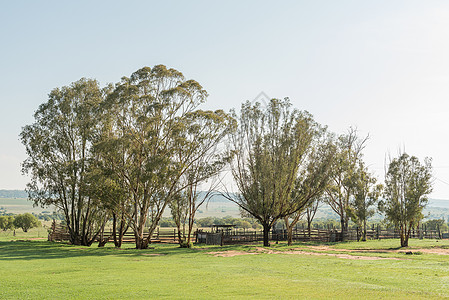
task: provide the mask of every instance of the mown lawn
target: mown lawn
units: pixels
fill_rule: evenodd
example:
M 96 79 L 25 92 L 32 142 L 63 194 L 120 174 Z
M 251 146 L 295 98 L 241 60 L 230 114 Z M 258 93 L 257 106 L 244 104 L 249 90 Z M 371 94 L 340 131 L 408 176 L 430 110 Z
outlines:
M 449 298 L 449 256 L 425 253 L 410 255 L 386 252 L 361 252 L 356 249 L 395 249 L 399 244 L 399 240 L 370 241 L 363 243 L 351 242 L 332 245 L 324 251 L 316 249 L 317 244 L 297 244 L 291 247 L 281 244 L 271 247 L 277 251 L 289 251 L 293 248 L 309 249 L 307 254 L 275 254 L 261 253 L 254 255 L 240 255 L 229 257 L 218 257 L 208 253 L 216 251 L 256 252 L 256 247 L 260 252 L 260 245 L 247 246 L 199 247 L 192 249 L 181 249 L 174 245 L 153 245 L 156 249 L 140 250 L 72 246 L 42 241 L 8 241 L 4 237 L 0 243 L 0 297 L 8 299 L 115 299 L 132 298 L 199 299 L 243 298 L 262 299 L 326 299 L 330 298 L 343 299 L 389 298 L 402 299 L 433 299 Z M 341 253 L 345 249 L 355 249 L 345 253 L 350 255 L 398 258 L 373 260 L 347 259 L 326 255 L 310 255 L 310 252 L 325 253 Z M 411 248 L 449 247 L 449 241 L 421 240 L 411 240 Z

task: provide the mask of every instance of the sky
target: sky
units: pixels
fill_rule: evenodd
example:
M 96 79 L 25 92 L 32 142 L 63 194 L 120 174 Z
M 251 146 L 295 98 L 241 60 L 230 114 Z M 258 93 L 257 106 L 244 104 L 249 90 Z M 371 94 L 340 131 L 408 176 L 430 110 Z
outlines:
M 370 135 L 363 157 L 371 170 L 382 182 L 386 156 L 396 157 L 402 150 L 423 160 L 425 156 L 433 158 L 434 189 L 431 198 L 449 199 L 449 169 L 448 140 L 449 118 L 449 1 L 381 1 L 173 1 L 0 1 L 0 189 L 23 189 L 29 179 L 21 174 L 21 163 L 26 157 L 24 147 L 19 140 L 20 128 L 33 122 L 33 114 L 40 104 L 46 102 L 51 89 L 67 85 L 83 77 L 97 79 L 103 85 L 116 82 L 142 67 L 162 64 L 180 71 L 188 78 L 198 81 L 210 94 L 203 108 L 228 110 L 239 107 L 246 100 L 252 101 L 262 92 L 272 98 L 289 97 L 295 108 L 311 112 L 316 120 L 338 134 L 346 132 L 350 126 L 357 127 L 361 136 Z

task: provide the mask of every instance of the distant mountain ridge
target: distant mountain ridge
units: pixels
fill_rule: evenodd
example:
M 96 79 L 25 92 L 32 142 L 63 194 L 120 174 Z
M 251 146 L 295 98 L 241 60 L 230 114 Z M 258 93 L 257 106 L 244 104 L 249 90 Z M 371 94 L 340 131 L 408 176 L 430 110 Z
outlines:
M 28 196 L 27 192 L 23 190 L 7 190 L 4 189 L 0 190 L 0 198 L 27 198 Z M 444 208 L 449 209 L 449 200 L 441 199 L 429 199 L 429 201 L 427 205 L 428 209 L 429 207 L 436 208 Z M 228 203 L 228 205 L 233 206 L 238 206 L 234 203 L 233 203 L 224 197 L 218 194 L 217 194 L 212 197 L 211 198 L 208 202 L 215 203 Z
M 0 198 L 27 198 L 28 196 L 27 192 L 23 190 L 6 190 L 2 189 L 1 191 L 0 189 Z
M 429 199 L 427 206 L 430 207 L 436 207 L 445 208 L 449 208 L 449 200 L 439 199 Z

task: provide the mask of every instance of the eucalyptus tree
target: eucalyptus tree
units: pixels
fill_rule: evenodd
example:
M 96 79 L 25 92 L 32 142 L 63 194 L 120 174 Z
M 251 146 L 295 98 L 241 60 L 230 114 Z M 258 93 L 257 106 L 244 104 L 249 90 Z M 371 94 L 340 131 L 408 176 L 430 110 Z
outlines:
M 48 101 L 40 106 L 34 115 L 35 122 L 24 127 L 20 135 L 28 156 L 22 165 L 24 173 L 30 176 L 31 182 L 26 185 L 29 198 L 37 205 L 46 206 L 53 205 L 62 211 L 64 215 L 72 244 L 89 245 L 95 240 L 101 229 L 101 220 L 104 220 L 103 210 L 97 206 L 97 201 L 89 195 L 87 175 L 90 169 L 91 160 L 92 134 L 97 125 L 97 110 L 104 97 L 104 93 L 96 80 L 82 79 L 68 86 L 54 89 L 49 95 Z
M 215 194 L 214 190 L 218 181 L 216 180 L 222 170 L 229 161 L 230 157 L 223 145 L 223 140 L 229 132 L 233 130 L 235 126 L 235 120 L 227 114 L 220 110 L 214 112 L 198 110 L 186 116 L 187 129 L 184 134 L 184 137 L 188 142 L 189 147 L 194 146 L 194 152 L 191 156 L 196 158 L 189 166 L 180 178 L 179 185 L 185 187 L 171 199 L 169 206 L 171 210 L 172 216 L 178 228 L 178 238 L 180 245 L 190 247 L 191 243 L 191 236 L 194 224 L 195 215 L 200 206 L 210 199 Z M 185 151 L 182 147 L 177 148 L 179 157 L 183 156 Z M 199 188 L 205 189 L 208 183 L 209 187 L 201 192 Z
M 125 206 L 126 204 L 127 194 L 120 180 L 112 173 L 110 168 L 115 166 L 110 166 L 106 160 L 98 156 L 93 164 L 95 169 L 89 173 L 89 181 L 95 183 L 89 186 L 89 194 L 96 199 L 97 207 L 103 210 L 103 218 L 108 221 L 112 220 L 112 231 L 109 236 L 105 236 L 104 234 L 106 222 L 101 222 L 102 226 L 98 237 L 99 243 L 99 247 L 104 246 L 112 237 L 115 247 L 121 247 L 124 235 L 129 227 L 129 220 L 123 212 L 126 210 Z M 96 153 L 98 150 L 94 148 Z
M 362 157 L 362 150 L 364 149 L 368 136 L 362 139 L 358 137 L 356 129 L 350 128 L 347 133 L 340 136 L 335 143 L 337 148 L 334 160 L 332 166 L 333 170 L 331 174 L 330 183 L 326 189 L 326 196 L 327 202 L 334 212 L 338 214 L 340 218 L 341 228 L 341 239 L 344 240 L 347 232 L 351 213 L 350 199 L 354 194 L 355 175 L 357 166 Z
M 100 201 L 101 205 L 109 214 L 112 219 L 112 236 L 115 247 L 121 247 L 124 235 L 129 228 L 130 224 L 130 220 L 133 216 L 129 217 L 128 213 L 132 210 L 128 201 L 130 194 L 123 175 L 125 168 L 125 158 L 126 152 L 123 150 L 125 146 L 119 139 L 119 134 L 114 126 L 117 115 L 115 111 L 104 102 L 100 105 L 99 126 L 95 133 L 93 151 L 96 158 L 94 162 L 95 172 L 92 172 L 91 181 L 96 183 L 92 192 Z
M 249 102 L 243 103 L 239 117 L 234 112 L 234 117 L 239 120 L 237 128 L 230 136 L 230 151 L 236 155 L 231 163 L 231 172 L 239 193 L 226 193 L 227 198 L 234 202 L 244 211 L 258 220 L 263 227 L 263 236 L 264 246 L 269 246 L 269 231 L 275 222 L 298 211 L 300 207 L 291 205 L 291 194 L 298 176 L 300 164 L 309 151 L 318 126 L 309 113 L 292 109 L 289 99 L 280 100 L 272 99 L 264 109 L 259 102 L 253 105 Z
M 400 232 L 401 247 L 407 247 L 411 229 L 418 224 L 423 217 L 422 211 L 428 202 L 427 196 L 432 192 L 432 167 L 430 158 L 425 158 L 423 165 L 417 157 L 404 153 L 397 158 L 394 158 L 389 164 L 385 179 L 384 200 L 381 201 L 380 208 L 385 213 L 387 218 Z
M 181 72 L 159 65 L 152 68 L 145 67 L 134 72 L 129 78 L 123 77 L 106 99 L 105 107 L 113 116 L 111 127 L 114 135 L 101 143 L 106 157 L 111 156 L 110 152 L 119 152 L 117 165 L 120 166 L 110 171 L 123 183 L 127 193 L 126 205 L 123 212 L 127 217 L 136 239 L 136 248 L 140 249 L 147 248 L 153 233 L 166 207 L 171 199 L 185 187 L 180 184 L 180 179 L 190 167 L 203 153 L 197 150 L 197 144 L 186 137 L 190 124 L 190 116 L 200 104 L 206 100 L 207 94 L 198 82 L 185 79 Z M 148 225 L 148 233 L 143 231 Z
M 296 212 L 283 218 L 287 229 L 288 241 L 288 245 L 292 245 L 292 230 L 304 213 L 307 213 L 310 220 L 313 219 L 312 211 L 315 207 L 315 212 L 318 205 L 319 199 L 323 194 L 328 184 L 332 169 L 332 165 L 336 149 L 329 137 L 322 138 L 317 133 L 316 141 L 310 147 L 307 153 L 299 163 L 300 169 L 291 194 L 290 205 L 292 209 Z M 321 133 L 324 135 L 324 128 Z M 309 234 L 310 232 L 310 222 L 309 224 Z
M 354 179 L 354 194 L 351 203 L 353 214 L 353 220 L 358 226 L 363 228 L 361 240 L 366 242 L 366 235 L 367 227 L 366 225 L 367 219 L 375 214 L 375 207 L 382 193 L 382 184 L 376 184 L 377 180 L 373 175 L 369 173 L 368 169 L 364 166 L 363 162 L 359 162 Z

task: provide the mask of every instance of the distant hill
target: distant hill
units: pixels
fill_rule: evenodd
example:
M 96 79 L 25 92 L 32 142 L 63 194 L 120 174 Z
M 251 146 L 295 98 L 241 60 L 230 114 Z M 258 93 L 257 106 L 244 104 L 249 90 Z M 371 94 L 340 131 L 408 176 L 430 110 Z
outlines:
M 0 198 L 27 198 L 28 196 L 27 192 L 26 192 L 23 190 L 0 190 Z
M 199 209 L 196 217 L 200 218 L 212 216 L 215 217 L 223 217 L 225 216 L 240 217 L 240 211 L 237 205 L 220 195 L 214 195 L 208 202 L 203 204 Z M 28 212 L 37 212 L 45 209 L 37 207 L 33 207 L 32 202 L 26 201 L 27 193 L 22 190 L 0 190 L 0 202 L 0 206 L 6 209 L 7 211 L 17 213 Z M 429 199 L 428 204 L 424 211 L 425 219 L 437 219 L 444 218 L 445 220 L 449 220 L 449 200 L 439 199 Z M 333 219 L 338 220 L 338 215 L 327 205 L 323 204 L 319 209 L 316 215 L 316 219 Z M 379 220 L 383 218 L 381 215 L 377 214 L 371 220 Z M 169 210 L 166 210 L 163 215 L 167 217 L 170 216 Z M 14 198 L 23 199 L 22 202 L 14 201 Z
M 449 200 L 437 199 L 429 199 L 429 201 L 427 205 L 427 207 L 433 207 L 448 208 L 449 210 Z

